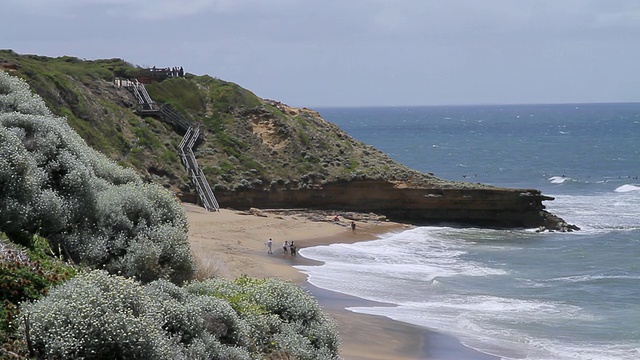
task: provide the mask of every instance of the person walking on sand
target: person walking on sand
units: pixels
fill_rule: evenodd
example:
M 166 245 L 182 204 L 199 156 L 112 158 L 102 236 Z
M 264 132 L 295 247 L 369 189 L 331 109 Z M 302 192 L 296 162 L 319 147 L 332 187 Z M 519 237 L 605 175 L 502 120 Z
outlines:
M 283 253 L 285 256 L 288 252 L 288 250 L 289 246 L 288 241 L 285 241 L 283 245 Z
M 266 242 L 268 243 L 266 243 L 268 250 L 268 254 L 272 254 L 273 253 L 272 250 L 273 242 L 271 238 Z
M 296 256 L 296 246 L 294 245 L 294 241 L 291 241 L 290 246 L 289 244 L 290 252 L 291 256 Z
M 351 221 L 351 228 L 353 233 L 357 232 L 356 231 L 356 223 L 353 221 Z

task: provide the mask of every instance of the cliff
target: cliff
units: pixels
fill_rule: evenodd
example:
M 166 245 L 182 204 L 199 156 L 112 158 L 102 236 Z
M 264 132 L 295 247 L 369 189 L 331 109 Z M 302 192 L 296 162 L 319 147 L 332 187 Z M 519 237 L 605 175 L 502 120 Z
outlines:
M 203 134 L 194 153 L 222 208 L 301 208 L 380 213 L 393 220 L 417 223 L 445 223 L 506 228 L 517 227 L 542 227 L 553 230 L 572 230 L 577 229 L 544 210 L 543 202 L 554 200 L 533 189 L 510 189 L 446 180 L 410 169 L 394 161 L 381 152 L 354 139 L 311 109 L 296 109 L 276 101 L 262 99 L 236 84 L 208 76 L 198 76 L 187 73 L 181 76 L 155 78 L 146 88 L 154 101 L 171 105 L 188 123 L 200 125 Z M 27 81 L 56 115 L 63 116 L 88 144 L 124 166 L 135 168 L 147 181 L 161 184 L 183 199 L 194 201 L 197 197 L 178 155 L 178 145 L 184 133 L 158 116 L 139 111 L 137 100 L 132 93 L 113 84 L 116 77 L 136 78 L 145 70 L 119 59 L 87 61 L 71 57 L 51 58 L 33 55 L 20 55 L 4 49 L 0 53 L 0 68 Z
M 391 182 L 372 180 L 357 180 L 353 181 L 331 183 L 317 189 L 279 190 L 221 191 L 215 193 L 221 203 L 233 208 L 244 209 L 249 207 L 268 208 L 287 208 L 334 209 L 357 212 L 366 211 L 384 215 L 390 219 L 418 224 L 440 224 L 467 225 L 496 228 L 542 228 L 551 230 L 568 231 L 577 230 L 577 227 L 568 224 L 563 220 L 544 210 L 543 201 L 554 200 L 534 189 L 514 189 L 469 187 L 465 188 L 415 188 L 399 186 Z

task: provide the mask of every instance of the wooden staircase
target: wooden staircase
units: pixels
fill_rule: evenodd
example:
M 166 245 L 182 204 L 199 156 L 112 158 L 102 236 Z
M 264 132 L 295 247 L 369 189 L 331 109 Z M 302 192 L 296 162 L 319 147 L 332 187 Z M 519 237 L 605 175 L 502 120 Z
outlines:
M 184 120 L 182 116 L 172 107 L 168 104 L 163 104 L 159 107 L 160 115 L 165 121 L 170 123 L 174 125 L 174 127 L 182 133 L 186 133 L 191 126 L 191 125 L 188 121 Z
M 202 204 L 209 211 L 219 211 L 219 205 L 208 182 L 207 181 L 202 170 L 197 164 L 193 149 L 197 140 L 200 135 L 200 128 L 197 126 L 191 126 L 188 129 L 179 146 L 181 158 L 184 165 L 188 172 L 189 176 L 194 184 Z
M 151 98 L 143 84 L 137 80 L 117 78 L 113 81 L 117 86 L 124 87 L 130 90 L 136 98 L 140 107 L 139 114 L 144 115 L 153 115 L 158 116 L 164 121 L 173 125 L 175 129 L 185 133 L 184 137 L 179 145 L 180 156 L 190 178 L 195 187 L 202 205 L 209 211 L 219 211 L 219 205 L 209 184 L 206 179 L 202 170 L 198 165 L 193 150 L 201 134 L 199 126 L 193 125 L 168 104 L 159 104 L 154 102 Z

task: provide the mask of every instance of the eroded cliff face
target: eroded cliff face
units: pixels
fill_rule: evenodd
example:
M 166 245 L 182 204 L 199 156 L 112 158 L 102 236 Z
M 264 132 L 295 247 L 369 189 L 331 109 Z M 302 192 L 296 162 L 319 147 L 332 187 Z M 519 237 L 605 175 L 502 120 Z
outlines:
M 542 228 L 550 230 L 569 231 L 578 229 L 547 212 L 542 202 L 554 199 L 541 194 L 539 190 L 530 189 L 478 188 L 410 188 L 387 181 L 356 181 L 332 183 L 316 189 L 222 192 L 216 194 L 220 203 L 232 208 L 245 209 L 252 207 L 261 208 L 300 208 L 364 212 L 371 212 L 384 215 L 391 220 L 419 224 L 430 224 L 443 223 L 498 228 Z
M 445 180 L 430 174 L 419 173 L 397 163 L 375 149 L 367 149 L 332 124 L 327 123 L 319 114 L 308 109 L 295 109 L 278 102 L 264 101 L 289 116 L 303 116 L 310 123 L 314 123 L 316 129 L 323 128 L 325 132 L 350 141 L 351 159 L 358 159 L 361 167 L 345 179 L 322 173 L 331 168 L 331 164 L 325 164 L 322 171 L 302 175 L 302 186 L 289 187 L 283 186 L 235 188 L 233 192 L 221 187 L 215 193 L 222 206 L 240 209 L 256 208 L 285 209 L 299 208 L 383 214 L 391 220 L 416 224 L 431 224 L 442 223 L 499 228 L 537 228 L 541 230 L 574 231 L 579 227 L 568 224 L 562 219 L 546 211 L 543 202 L 554 200 L 535 189 L 517 189 L 499 188 L 487 185 Z M 252 117 L 253 132 L 262 144 L 271 148 L 271 154 L 285 153 L 292 146 L 290 137 L 276 137 L 282 127 L 271 113 L 261 111 L 259 117 Z M 340 159 L 345 152 L 315 154 L 320 159 Z M 316 145 L 302 150 L 308 153 L 323 146 Z M 370 171 L 380 168 L 379 164 L 386 164 L 386 171 Z M 338 146 L 328 148 L 348 148 L 335 141 Z M 310 138 L 321 138 L 327 135 L 316 134 Z

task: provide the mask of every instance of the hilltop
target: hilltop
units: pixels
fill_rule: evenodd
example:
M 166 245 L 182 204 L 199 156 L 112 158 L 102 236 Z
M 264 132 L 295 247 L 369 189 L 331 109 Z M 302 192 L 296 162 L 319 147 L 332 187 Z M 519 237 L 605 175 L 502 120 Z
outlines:
M 155 102 L 168 105 L 189 123 L 199 125 L 202 133 L 195 149 L 195 156 L 222 207 L 240 208 L 301 208 L 380 213 L 394 220 L 423 223 L 446 222 L 502 227 L 545 227 L 549 229 L 570 230 L 575 228 L 545 211 L 542 202 L 553 200 L 534 189 L 507 189 L 478 184 L 446 180 L 410 169 L 396 162 L 383 153 L 354 139 L 336 126 L 326 121 L 315 110 L 293 108 L 274 100 L 263 99 L 236 84 L 206 75 L 186 74 L 147 81 L 146 90 Z M 10 50 L 0 50 L 0 68 L 25 80 L 55 115 L 65 117 L 70 126 L 92 147 L 124 166 L 135 169 L 146 181 L 161 184 L 186 201 L 196 201 L 195 190 L 180 160 L 178 147 L 185 132 L 161 117 L 143 113 L 133 93 L 113 83 L 116 78 L 140 79 L 146 70 L 120 59 L 84 60 L 73 57 L 52 58 L 34 55 L 20 55 Z

